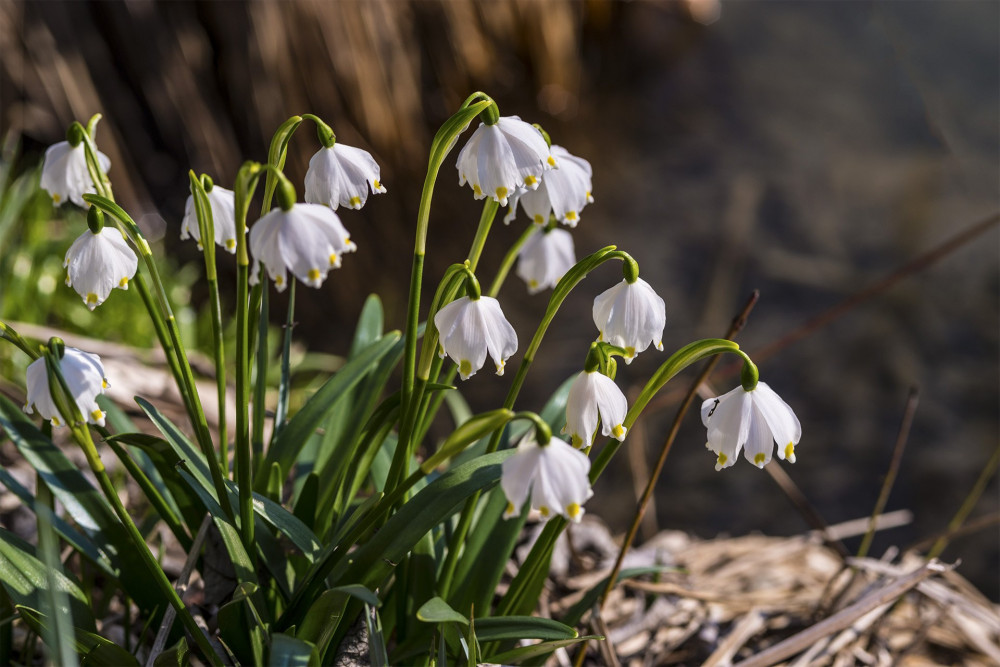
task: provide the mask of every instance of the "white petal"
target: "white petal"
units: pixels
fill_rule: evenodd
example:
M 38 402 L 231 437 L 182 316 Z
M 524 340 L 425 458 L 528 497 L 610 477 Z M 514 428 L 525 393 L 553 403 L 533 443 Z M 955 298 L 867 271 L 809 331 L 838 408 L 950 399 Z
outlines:
M 503 375 L 505 364 L 508 358 L 516 352 L 518 344 L 517 333 L 504 316 L 498 301 L 494 298 L 483 296 L 477 302 L 483 318 L 486 348 L 496 367 L 497 375 Z
M 628 430 L 623 425 L 627 412 L 627 400 L 623 393 L 614 381 L 600 373 L 591 373 L 596 402 L 600 411 L 602 426 L 602 435 L 611 436 L 622 442 Z
M 129 280 L 133 278 L 137 270 L 138 259 L 117 228 L 106 226 L 97 235 L 88 230 L 77 238 L 67 251 L 64 263 L 67 269 L 68 282 L 80 295 L 86 305 L 92 310 L 106 300 L 114 288 L 127 289 Z
M 599 417 L 599 410 L 593 394 L 593 376 L 600 373 L 589 373 L 583 370 L 577 376 L 571 386 L 567 397 L 566 412 L 566 427 L 563 432 L 571 436 L 573 447 L 580 448 L 593 444 L 593 436 L 597 428 Z
M 794 447 L 799 441 L 801 437 L 801 424 L 789 405 L 784 401 L 764 382 L 758 382 L 757 386 L 752 393 L 754 404 L 759 410 L 765 420 L 777 443 L 779 458 L 795 463 Z
M 744 455 L 747 460 L 761 469 L 771 460 L 774 447 L 773 435 L 760 411 L 756 401 L 751 401 L 752 405 L 748 435 L 744 450 Z
M 720 456 L 716 470 L 733 465 L 740 450 L 746 442 L 749 432 L 749 418 L 752 405 L 749 395 L 740 386 L 736 389 L 720 397 L 719 402 L 711 416 L 707 417 L 708 441 L 710 448 Z M 705 409 L 703 404 L 703 415 Z
M 524 438 L 519 444 L 516 452 L 502 463 L 501 487 L 508 501 L 508 507 L 504 514 L 505 519 L 519 515 L 524 504 L 528 499 L 539 456 L 542 452 L 533 439 Z

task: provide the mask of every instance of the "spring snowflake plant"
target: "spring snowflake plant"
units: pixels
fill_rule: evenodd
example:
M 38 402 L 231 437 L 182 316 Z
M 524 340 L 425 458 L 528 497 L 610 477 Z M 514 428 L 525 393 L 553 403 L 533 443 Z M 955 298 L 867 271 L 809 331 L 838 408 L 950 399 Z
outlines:
M 789 462 L 801 431 L 791 409 L 761 382 L 751 361 L 732 341 L 713 339 L 692 342 L 665 359 L 630 406 L 615 380 L 618 364 L 662 343 L 666 307 L 630 255 L 609 245 L 577 261 L 568 232 L 555 225 L 574 221 L 590 197 L 590 165 L 562 149 L 550 150 L 547 134 L 515 117 L 501 117 L 494 101 L 480 92 L 469 97 L 435 135 L 417 219 L 407 315 L 402 331 L 384 331 L 380 301 L 372 295 L 360 315 L 350 356 L 296 412 L 289 409 L 291 326 L 285 327 L 278 392 L 267 392 L 268 364 L 268 290 L 289 290 L 287 322 L 293 323 L 297 282 L 315 290 L 351 266 L 348 227 L 361 223 L 369 193 L 384 193 L 379 166 L 367 151 L 337 145 L 332 129 L 314 115 L 294 116 L 276 130 L 266 162 L 248 161 L 230 178 L 231 192 L 190 171 L 190 205 L 177 233 L 212 242 L 201 243 L 213 326 L 218 422 L 210 423 L 150 246 L 128 212 L 115 199 L 105 160 L 93 141 L 97 119 L 69 128 L 70 145 L 49 151 L 45 173 L 54 174 L 58 157 L 64 177 L 43 179 L 54 197 L 90 207 L 90 227 L 66 254 L 71 284 L 99 317 L 111 289 L 135 286 L 116 300 L 139 296 L 147 308 L 188 415 L 178 423 L 140 395 L 134 400 L 160 435 L 148 435 L 100 395 L 107 384 L 99 357 L 52 340 L 41 348 L 0 322 L 1 335 L 29 357 L 26 411 L 0 397 L 0 426 L 39 474 L 37 499 L 5 474 L 0 479 L 38 515 L 38 550 L 0 529 L 0 572 L 21 571 L 0 581 L 18 619 L 43 640 L 55 664 L 74 664 L 84 658 L 125 665 L 159 659 L 212 664 L 329 663 L 365 629 L 372 664 L 516 663 L 589 638 L 577 635 L 580 614 L 531 620 L 558 535 L 583 515 L 592 487 L 651 398 L 684 367 L 716 354 L 735 353 L 745 362 L 742 386 L 702 407 L 710 446 L 724 467 L 742 450 L 757 466 L 769 462 L 774 438 Z M 421 293 L 431 198 L 439 170 L 462 134 L 477 117 L 481 123 L 458 154 L 459 179 L 486 201 L 468 253 L 445 270 L 429 302 Z M 593 292 L 595 331 L 584 365 L 544 406 L 521 405 L 519 394 L 566 297 L 577 288 Z M 501 204 L 516 194 L 522 206 L 549 219 L 528 222 L 485 291 L 480 287 L 478 262 Z M 552 288 L 544 316 L 533 332 L 517 333 L 502 313 L 500 292 L 517 258 L 531 292 Z M 310 163 L 303 202 L 283 171 L 294 134 L 305 120 L 315 124 L 321 147 Z M 183 585 L 155 554 L 178 544 L 187 554 L 184 578 L 196 567 L 215 603 L 194 607 L 177 592 Z M 468 382 L 503 382 L 508 391 L 500 407 L 474 416 L 462 407 L 455 375 Z M 518 536 L 528 520 L 547 522 L 516 576 L 500 588 Z M 236 272 L 234 322 L 224 322 L 217 272 L 216 246 Z M 63 424 L 91 467 L 84 476 L 49 439 L 49 423 Z M 112 597 L 131 620 L 124 643 L 101 635 Z M 125 506 L 105 467 L 114 459 L 142 495 Z M 489 355 L 499 374 L 509 361 L 517 365 L 512 379 L 472 378 Z M 624 280 L 602 292 L 592 281 L 607 281 L 599 266 L 620 261 Z M 456 426 L 441 440 L 428 434 L 444 404 Z M 83 581 L 98 581 L 102 605 L 92 605 Z M 199 559 L 208 534 L 222 553 Z M 65 547 L 79 558 L 58 558 Z

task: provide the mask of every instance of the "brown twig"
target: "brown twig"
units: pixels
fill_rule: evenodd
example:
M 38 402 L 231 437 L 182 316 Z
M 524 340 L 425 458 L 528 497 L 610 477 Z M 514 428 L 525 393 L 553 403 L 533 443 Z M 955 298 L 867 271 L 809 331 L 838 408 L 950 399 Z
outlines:
M 892 458 L 869 522 L 869 527 L 857 552 L 857 557 L 866 557 L 874 536 L 877 518 L 884 509 L 898 473 L 900 465 L 919 400 L 919 391 L 917 387 L 911 387 L 893 450 Z
M 769 465 L 765 466 L 765 470 L 781 489 L 810 526 L 822 534 L 826 544 L 836 550 L 843 559 L 851 555 L 841 540 L 836 538 L 829 533 L 827 524 L 812 505 L 798 486 L 776 461 L 772 461 Z
M 717 364 L 718 356 L 709 361 L 690 387 L 684 400 L 678 409 L 655 466 L 646 486 L 607 583 L 597 605 L 598 609 L 602 609 L 617 580 L 624 558 L 634 540 L 667 457 L 677 436 L 683 419 L 696 396 L 699 386 L 706 381 Z M 749 315 L 759 299 L 759 291 L 754 290 L 739 313 L 733 320 L 725 337 L 732 340 L 745 325 Z M 576 664 L 581 666 L 586 650 L 585 641 L 577 655 Z
M 904 264 L 888 275 L 805 322 L 781 338 L 750 353 L 755 362 L 760 363 L 787 347 L 831 323 L 853 309 L 886 291 L 905 278 L 927 268 L 995 226 L 1000 220 L 1000 212 L 996 212 L 950 237 L 935 247 Z M 677 389 L 663 394 L 649 403 L 647 410 L 657 411 L 673 404 L 682 398 L 681 390 Z M 719 377 L 730 377 L 738 373 L 743 365 L 739 362 L 725 367 L 719 371 Z
M 932 574 L 943 572 L 951 567 L 934 560 L 914 571 L 873 592 L 842 611 L 771 647 L 738 664 L 736 667 L 764 667 L 775 664 L 806 649 L 822 639 L 849 627 L 859 618 L 879 607 L 894 601 Z

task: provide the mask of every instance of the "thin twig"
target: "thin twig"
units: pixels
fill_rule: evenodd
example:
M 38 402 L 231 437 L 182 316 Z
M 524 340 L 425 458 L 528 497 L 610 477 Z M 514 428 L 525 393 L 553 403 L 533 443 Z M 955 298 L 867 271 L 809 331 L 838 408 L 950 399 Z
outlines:
M 765 466 L 765 470 L 778 485 L 809 525 L 823 535 L 824 543 L 836 550 L 843 559 L 851 555 L 841 540 L 837 538 L 828 530 L 828 526 L 798 486 L 776 461 L 772 461 L 769 465 Z
M 684 400 L 678 409 L 655 466 L 646 486 L 607 583 L 598 603 L 598 609 L 602 609 L 610 592 L 615 585 L 625 556 L 633 542 L 667 457 L 679 431 L 683 419 L 697 395 L 698 389 L 707 379 L 717 364 L 718 357 L 713 357 L 691 385 Z M 733 320 L 725 338 L 732 340 L 745 325 L 749 315 L 759 299 L 759 290 L 754 290 L 739 313 Z M 576 664 L 580 665 L 586 652 L 586 642 L 584 642 L 577 655 Z
M 735 667 L 764 667 L 775 664 L 802 651 L 822 639 L 849 627 L 859 618 L 877 608 L 897 599 L 932 574 L 941 573 L 954 566 L 942 565 L 939 561 L 932 560 L 914 571 L 873 592 L 842 611 L 763 651 L 740 663 Z
M 946 547 L 949 541 L 948 534 L 953 533 L 959 529 L 975 506 L 1000 463 L 1000 444 L 998 444 L 979 477 L 948 526 L 948 532 L 937 540 L 928 554 L 928 558 L 936 558 Z
M 816 316 L 809 319 L 783 337 L 750 353 L 755 362 L 760 363 L 796 342 L 833 322 L 860 305 L 878 296 L 909 276 L 924 270 L 995 226 L 1000 220 L 1000 212 L 996 212 L 950 237 L 933 248 L 904 264 L 880 280 L 850 296 Z M 648 404 L 647 410 L 657 411 L 682 400 L 682 390 L 677 389 L 661 395 Z M 740 372 L 742 361 L 726 366 L 718 372 L 720 377 L 730 377 Z
M 898 472 L 919 400 L 919 391 L 917 387 L 911 387 L 893 450 L 892 458 L 869 522 L 869 527 L 857 552 L 857 557 L 866 557 L 876 530 L 876 519 L 881 514 L 885 507 Z
M 192 572 L 207 535 L 208 528 L 211 522 L 210 516 L 206 514 L 192 545 L 182 570 L 175 585 L 175 589 L 182 598 L 185 592 Z M 176 610 L 170 605 L 166 611 L 144 667 L 152 667 L 157 656 L 163 652 L 169 633 L 176 616 Z

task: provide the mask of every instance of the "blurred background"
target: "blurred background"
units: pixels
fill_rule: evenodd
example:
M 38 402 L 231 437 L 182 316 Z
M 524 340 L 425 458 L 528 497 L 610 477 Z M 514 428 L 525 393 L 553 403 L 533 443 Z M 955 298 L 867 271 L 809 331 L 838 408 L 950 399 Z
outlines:
M 722 334 L 754 288 L 762 295 L 739 341 L 760 364 L 762 377 L 794 407 L 804 427 L 796 465 L 784 467 L 829 524 L 867 516 L 878 494 L 911 386 L 921 391 L 905 456 L 887 510 L 911 509 L 913 523 L 879 534 L 873 554 L 942 533 L 998 446 L 1000 278 L 995 224 L 909 271 L 887 290 L 864 291 L 994 213 L 1000 204 L 1000 4 L 993 2 L 675 2 L 402 0 L 258 2 L 2 2 L 0 6 L 0 117 L 6 174 L 32 176 L 47 146 L 62 139 L 69 123 L 103 113 L 97 144 L 110 156 L 117 199 L 160 245 L 196 343 L 204 289 L 195 244 L 178 241 L 190 167 L 228 188 L 244 159 L 264 160 L 271 134 L 291 114 L 313 112 L 328 121 L 341 141 L 373 152 L 389 194 L 370 198 L 364 210 L 340 212 L 359 248 L 319 291 L 299 289 L 296 338 L 314 351 L 344 353 L 365 295 L 380 292 L 391 328 L 402 328 L 413 227 L 431 136 L 469 93 L 481 89 L 495 98 L 502 113 L 542 124 L 555 141 L 594 165 L 594 199 L 574 233 L 578 257 L 612 242 L 631 253 L 667 304 L 666 349 Z M 12 211 L 10 186 L 0 213 L 0 315 L 140 346 L 154 344 L 133 294 L 111 296 L 110 303 L 90 314 L 62 282 L 61 256 L 83 226 L 81 217 L 28 194 L 23 208 L 43 223 L 26 227 Z M 808 527 L 769 476 L 744 463 L 717 474 L 696 414 L 686 420 L 658 487 L 654 525 L 708 537 L 722 533 L 796 534 Z M 593 296 L 621 279 L 617 267 L 597 270 L 567 302 L 542 350 L 518 407 L 536 410 L 562 381 L 581 366 L 594 333 L 589 311 Z M 586 508 L 623 532 L 634 509 L 635 491 L 662 444 L 677 405 L 676 390 L 650 406 Z M 439 178 L 432 212 L 426 290 L 447 265 L 464 258 L 482 206 L 457 185 L 453 152 Z M 982 528 L 954 540 L 944 555 L 994 600 L 1000 598 L 1000 492 L 994 479 L 969 518 Z M 513 276 L 500 299 L 526 344 L 545 307 L 547 295 L 531 297 Z M 461 387 L 476 410 L 497 404 L 511 380 L 481 373 Z M 481 267 L 488 277 L 527 221 L 496 226 Z M 619 373 L 620 384 L 636 392 L 667 354 L 650 351 Z M 291 145 L 287 173 L 299 184 L 318 142 L 308 128 Z M 870 296 L 820 326 L 802 325 L 858 294 Z M 710 382 L 721 394 L 736 384 L 723 365 Z M 272 319 L 284 318 L 281 295 L 272 299 Z M 224 282 L 234 270 L 220 254 Z M 14 395 L 21 376 L 2 385 Z M 667 387 L 686 387 L 690 373 Z

